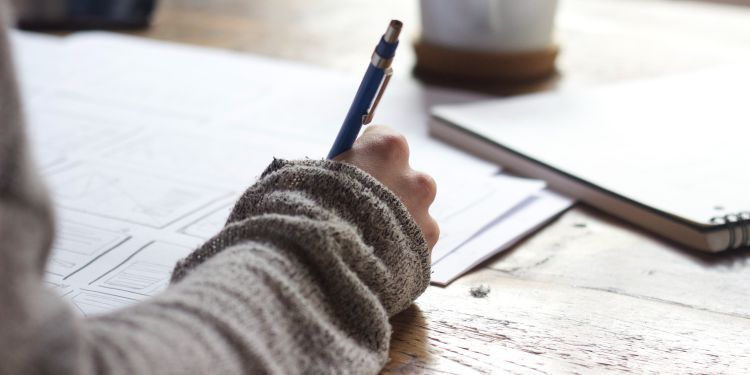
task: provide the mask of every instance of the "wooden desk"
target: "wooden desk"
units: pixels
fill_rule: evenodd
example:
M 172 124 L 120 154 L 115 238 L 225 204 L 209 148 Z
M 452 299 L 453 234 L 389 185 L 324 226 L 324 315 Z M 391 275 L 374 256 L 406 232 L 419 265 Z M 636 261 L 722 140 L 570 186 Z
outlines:
M 503 372 L 530 373 L 650 372 L 669 373 L 750 373 L 750 253 L 746 251 L 714 256 L 693 253 L 655 238 L 627 224 L 580 205 L 531 238 L 446 288 L 431 287 L 412 308 L 393 319 L 392 359 L 384 371 L 392 373 L 478 373 Z M 555 87 L 562 89 L 591 86 L 691 70 L 750 58 L 750 9 L 689 2 L 630 0 L 563 0 L 558 19 L 558 38 L 563 49 L 559 62 L 562 77 Z M 412 27 L 418 24 L 417 1 L 391 0 L 368 1 L 360 0 L 164 0 L 152 29 L 137 34 L 160 39 L 219 47 L 305 61 L 359 73 L 364 58 L 371 53 L 373 33 L 380 33 L 387 19 L 399 17 Z M 396 70 L 409 72 L 414 60 L 410 47 L 400 50 Z M 469 289 L 482 283 L 492 288 L 487 298 L 472 298 Z

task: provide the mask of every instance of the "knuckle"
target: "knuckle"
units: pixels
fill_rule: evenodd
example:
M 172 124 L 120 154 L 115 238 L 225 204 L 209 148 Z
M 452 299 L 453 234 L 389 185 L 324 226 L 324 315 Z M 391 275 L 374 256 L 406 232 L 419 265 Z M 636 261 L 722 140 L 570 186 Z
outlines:
M 401 160 L 408 159 L 409 152 L 408 143 L 403 135 L 394 133 L 392 134 L 384 134 L 379 136 L 378 139 L 373 142 L 373 146 L 377 152 L 385 156 L 390 159 Z
M 415 188 L 421 196 L 425 197 L 427 201 L 431 202 L 434 201 L 437 191 L 437 186 L 435 180 L 429 175 L 425 173 L 421 172 L 416 172 L 413 177 L 413 181 Z
M 440 228 L 437 222 L 436 222 L 431 216 L 427 223 L 425 228 L 423 228 L 423 233 L 428 244 L 434 245 L 438 241 L 440 234 Z

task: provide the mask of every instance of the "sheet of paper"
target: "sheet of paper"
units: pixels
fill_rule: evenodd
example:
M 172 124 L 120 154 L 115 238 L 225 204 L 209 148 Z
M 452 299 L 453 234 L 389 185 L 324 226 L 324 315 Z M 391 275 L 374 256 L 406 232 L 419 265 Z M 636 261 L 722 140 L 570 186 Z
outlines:
M 10 35 L 13 48 L 13 57 L 22 92 L 26 98 L 41 94 L 50 87 L 49 82 L 58 81 L 60 77 L 64 75 L 63 66 L 55 62 L 61 62 L 65 53 L 65 38 L 43 34 L 20 32 L 11 30 Z
M 326 154 L 359 81 L 357 77 L 290 62 L 125 37 L 103 33 L 85 33 L 59 38 L 14 32 L 13 39 L 34 154 L 52 194 L 58 217 L 58 229 L 45 280 L 66 297 L 81 314 L 92 314 L 120 307 L 155 294 L 167 284 L 173 264 L 220 230 L 236 198 L 255 180 L 272 158 L 319 158 Z M 377 118 L 402 130 L 410 138 L 413 164 L 433 174 L 438 181 L 453 179 L 457 173 L 469 180 L 491 179 L 496 167 L 426 137 L 427 107 L 433 104 L 467 101 L 476 96 L 426 89 L 405 81 L 392 86 Z
M 433 263 L 432 270 L 431 283 L 439 285 L 446 285 L 472 268 L 493 256 L 509 248 L 521 239 L 561 213 L 572 205 L 573 200 L 545 189 L 534 194 L 530 199 L 508 211 L 497 219 L 493 225 L 489 226 L 483 231 L 446 256 Z
M 159 127 L 171 131 L 178 127 L 183 131 L 194 129 L 207 133 L 221 133 L 221 140 L 232 139 L 245 143 L 257 137 L 266 149 L 258 151 L 257 155 L 266 155 L 263 161 L 270 160 L 272 156 L 284 158 L 310 157 L 319 158 L 326 154 L 355 93 L 361 77 L 297 63 L 223 51 L 153 41 L 104 33 L 78 33 L 69 38 L 67 48 L 70 56 L 75 56 L 74 65 L 86 56 L 85 71 L 70 73 L 57 94 L 69 100 L 76 99 L 116 108 L 134 108 L 146 113 L 149 125 L 160 121 Z M 392 125 L 408 137 L 412 151 L 411 160 L 413 166 L 429 171 L 439 182 L 461 174 L 470 177 L 493 173 L 497 167 L 429 137 L 427 132 L 428 108 L 440 103 L 460 103 L 478 99 L 478 95 L 422 87 L 404 77 L 392 82 L 377 111 L 375 122 Z M 263 135 L 271 137 L 274 141 L 260 140 Z M 245 158 L 259 159 L 255 154 Z
M 173 265 L 221 229 L 234 202 L 273 158 L 319 158 L 325 155 L 361 78 L 301 64 L 227 52 L 158 42 L 104 33 L 81 33 L 63 38 L 50 38 L 24 33 L 12 34 L 26 107 L 33 152 L 51 191 L 58 217 L 58 229 L 45 279 L 82 314 L 89 315 L 121 307 L 153 295 L 166 286 Z M 391 124 L 407 135 L 412 151 L 412 165 L 433 175 L 441 187 L 432 213 L 442 221 L 444 245 L 435 251 L 452 256 L 488 224 L 543 187 L 540 182 L 495 175 L 499 168 L 427 137 L 427 108 L 435 104 L 459 103 L 478 99 L 475 95 L 422 87 L 408 80 L 394 80 L 376 115 L 377 122 Z
M 436 263 L 455 250 L 499 217 L 528 199 L 535 193 L 544 188 L 545 184 L 543 181 L 520 178 L 503 175 L 498 175 L 469 181 L 463 179 L 451 181 L 440 186 L 438 192 L 441 199 L 436 201 L 431 210 L 431 214 L 441 226 L 440 238 L 432 252 L 432 264 Z

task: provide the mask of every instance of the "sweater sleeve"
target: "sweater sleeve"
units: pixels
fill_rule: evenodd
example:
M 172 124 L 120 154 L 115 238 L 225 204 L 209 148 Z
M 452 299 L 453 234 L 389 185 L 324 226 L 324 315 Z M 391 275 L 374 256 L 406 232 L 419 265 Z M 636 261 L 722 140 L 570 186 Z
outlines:
M 355 167 L 330 161 L 286 161 L 276 160 L 237 203 L 224 230 L 176 266 L 171 287 L 156 298 L 124 310 L 84 321 L 82 329 L 84 350 L 95 354 L 104 373 L 220 373 L 224 374 L 269 373 L 376 373 L 386 363 L 390 336 L 389 316 L 403 310 L 427 287 L 429 280 L 429 254 L 420 231 L 396 196 L 368 175 Z
M 387 360 L 390 331 L 388 317 L 406 308 L 427 287 L 429 280 L 429 253 L 421 232 L 397 197 L 374 179 L 354 166 L 328 161 L 274 161 L 254 186 L 250 187 L 236 205 L 224 229 L 175 267 L 172 284 L 161 294 L 128 308 L 90 318 L 78 318 L 61 298 L 43 286 L 42 273 L 54 232 L 47 198 L 28 161 L 17 94 L 9 58 L 6 37 L 0 23 L 0 227 L 0 353 L 0 374 L 118 374 L 377 373 Z

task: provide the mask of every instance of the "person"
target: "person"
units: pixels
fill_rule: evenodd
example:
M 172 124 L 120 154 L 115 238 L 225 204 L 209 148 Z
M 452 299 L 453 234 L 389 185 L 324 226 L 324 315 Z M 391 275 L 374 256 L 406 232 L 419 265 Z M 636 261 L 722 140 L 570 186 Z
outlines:
M 223 230 L 175 266 L 170 286 L 156 297 L 117 311 L 87 318 L 77 316 L 60 296 L 45 286 L 42 280 L 53 237 L 54 224 L 49 199 L 30 159 L 5 27 L 8 14 L 0 10 L 0 133 L 0 374 L 132 374 L 377 373 L 387 361 L 391 329 L 387 319 L 408 307 L 427 287 L 430 276 L 430 248 L 437 242 L 439 228 L 427 211 L 436 194 L 433 179 L 408 167 L 409 151 L 405 139 L 386 126 L 369 126 L 351 150 L 334 160 L 273 161 L 255 184 L 238 200 Z

